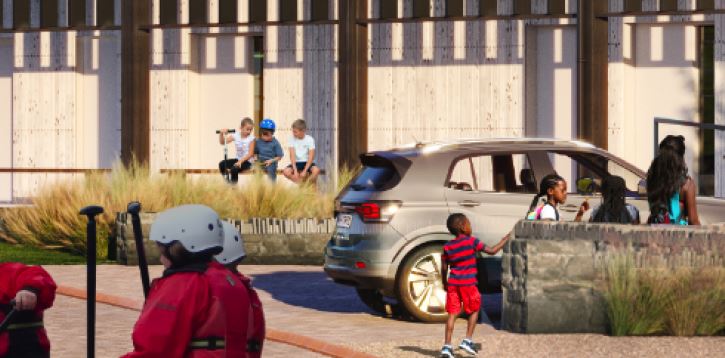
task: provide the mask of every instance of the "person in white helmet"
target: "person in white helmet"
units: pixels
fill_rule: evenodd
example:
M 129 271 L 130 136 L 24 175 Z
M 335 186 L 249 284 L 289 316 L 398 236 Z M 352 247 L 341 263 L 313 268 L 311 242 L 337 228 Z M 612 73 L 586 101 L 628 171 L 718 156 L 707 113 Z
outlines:
M 134 350 L 123 357 L 250 357 L 247 342 L 247 332 L 251 312 L 249 302 L 239 301 L 249 296 L 246 287 L 240 285 L 237 276 L 212 259 L 223 250 L 224 227 L 215 211 L 203 205 L 184 205 L 161 212 L 151 227 L 150 240 L 156 242 L 161 252 L 161 260 L 165 268 L 162 277 L 153 281 L 148 297 L 132 334 Z
M 249 301 L 251 313 L 247 333 L 247 346 L 251 348 L 256 347 L 259 349 L 249 349 L 248 356 L 254 358 L 261 357 L 262 353 L 263 344 L 265 337 L 265 319 L 262 304 L 256 292 L 253 288 L 250 279 L 238 271 L 238 266 L 246 257 L 246 253 L 242 236 L 233 224 L 227 221 L 223 221 L 224 238 L 223 251 L 219 254 L 215 256 L 215 260 L 224 266 L 233 273 L 238 280 L 246 289 L 246 295 L 240 298 L 241 302 Z

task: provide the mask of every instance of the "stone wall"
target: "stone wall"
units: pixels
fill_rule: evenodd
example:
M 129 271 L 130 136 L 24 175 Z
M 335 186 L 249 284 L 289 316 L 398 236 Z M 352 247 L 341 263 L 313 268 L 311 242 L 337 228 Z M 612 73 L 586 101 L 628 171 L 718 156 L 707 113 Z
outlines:
M 242 234 L 247 255 L 242 264 L 286 264 L 321 265 L 324 259 L 323 255 L 325 246 L 335 228 L 335 221 L 331 219 L 320 220 L 316 219 L 264 219 L 239 220 L 233 221 Z M 124 213 L 118 213 L 116 221 L 116 244 L 117 250 L 116 259 L 120 264 L 131 265 L 137 265 L 138 259 L 131 221 L 131 216 Z M 155 244 L 148 240 L 149 231 L 156 214 L 144 212 L 141 216 L 142 230 L 147 259 L 150 264 L 159 264 L 159 252 Z
M 603 333 L 607 331 L 608 324 L 603 293 L 606 265 L 609 259 L 620 255 L 631 254 L 637 268 L 661 268 L 725 266 L 725 225 L 696 227 L 648 226 L 635 226 L 604 224 L 520 221 L 515 228 L 515 238 L 506 245 L 502 259 L 503 312 L 502 327 L 510 331 L 524 333 L 582 333 L 586 332 Z

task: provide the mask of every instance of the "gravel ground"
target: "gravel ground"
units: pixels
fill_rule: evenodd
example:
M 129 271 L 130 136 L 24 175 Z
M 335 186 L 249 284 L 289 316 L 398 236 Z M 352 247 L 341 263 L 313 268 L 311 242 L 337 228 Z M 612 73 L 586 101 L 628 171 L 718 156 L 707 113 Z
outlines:
M 515 357 L 657 357 L 725 357 L 725 337 L 690 338 L 670 337 L 613 337 L 590 334 L 546 335 L 523 335 L 497 332 L 492 334 L 476 335 L 474 341 L 484 346 L 479 351 L 479 356 Z M 442 336 L 440 340 L 406 340 L 397 342 L 366 344 L 348 344 L 351 348 L 381 357 L 438 357 L 442 342 Z M 457 348 L 455 352 L 457 357 L 467 357 L 466 353 Z M 453 344 L 459 343 L 460 338 L 456 338 Z

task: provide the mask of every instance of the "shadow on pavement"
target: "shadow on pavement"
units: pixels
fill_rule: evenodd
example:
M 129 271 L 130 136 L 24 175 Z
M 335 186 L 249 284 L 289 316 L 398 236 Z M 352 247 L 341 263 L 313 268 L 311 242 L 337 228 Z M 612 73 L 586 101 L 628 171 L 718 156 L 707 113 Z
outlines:
M 400 346 L 399 349 L 406 352 L 410 352 L 419 354 L 425 356 L 433 356 L 437 357 L 441 354 L 439 350 L 432 350 L 419 347 L 411 346 Z
M 380 314 L 367 307 L 360 299 L 353 287 L 334 283 L 324 272 L 309 272 L 280 271 L 271 273 L 250 275 L 253 280 L 253 284 L 256 289 L 269 293 L 274 299 L 289 305 L 326 312 L 343 313 L 368 313 L 372 315 L 381 316 Z M 495 328 L 500 330 L 501 302 L 502 294 L 483 295 L 483 308 Z M 390 319 L 403 320 L 409 320 L 395 313 Z
M 328 312 L 343 313 L 375 313 L 360 301 L 354 288 L 334 283 L 324 272 L 305 272 L 282 271 L 273 273 L 252 275 L 254 288 L 270 293 L 274 299 L 290 305 Z

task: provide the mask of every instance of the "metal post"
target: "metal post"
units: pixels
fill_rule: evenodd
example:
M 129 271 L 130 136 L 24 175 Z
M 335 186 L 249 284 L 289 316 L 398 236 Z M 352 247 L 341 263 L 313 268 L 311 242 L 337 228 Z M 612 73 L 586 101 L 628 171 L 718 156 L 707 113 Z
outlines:
M 141 279 L 144 296 L 147 299 L 150 288 L 150 283 L 148 267 L 145 251 L 140 216 L 141 204 L 138 202 L 132 202 L 128 204 L 127 211 L 131 216 L 132 220 L 133 231 L 136 248 Z
M 87 244 L 87 358 L 95 358 L 95 324 L 96 302 L 96 216 L 103 213 L 104 209 L 99 206 L 86 206 L 79 213 L 88 217 L 86 242 Z

